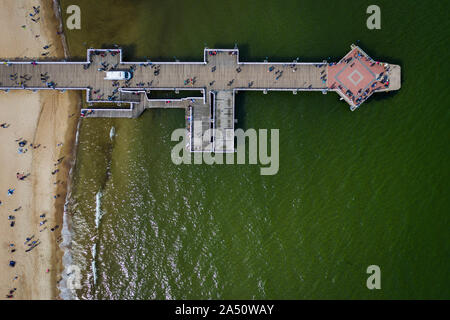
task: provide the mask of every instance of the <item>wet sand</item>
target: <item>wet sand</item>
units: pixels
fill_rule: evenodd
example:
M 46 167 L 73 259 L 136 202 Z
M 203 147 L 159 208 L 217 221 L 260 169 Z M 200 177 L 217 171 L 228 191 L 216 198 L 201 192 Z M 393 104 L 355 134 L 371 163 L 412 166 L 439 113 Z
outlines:
M 59 247 L 60 235 L 64 206 L 79 113 L 80 94 L 76 92 L 67 92 L 63 93 L 50 91 L 33 93 L 28 91 L 11 91 L 8 93 L 0 92 L 0 124 L 6 123 L 7 128 L 0 128 L 0 143 L 2 147 L 0 155 L 0 235 L 0 299 L 8 299 L 7 295 L 13 290 L 13 299 L 55 299 L 60 295 L 56 285 L 60 279 L 62 252 Z M 61 38 L 57 34 L 58 22 L 54 14 L 52 1 L 24 0 L 11 1 L 7 0 L 0 0 L 0 58 L 42 58 L 41 53 L 49 52 L 48 57 L 65 58 Z M 21 139 L 27 141 L 20 154 L 18 143 Z M 30 174 L 23 180 L 18 180 L 15 173 Z M 31 241 L 36 241 L 37 246 L 27 253 Z M 34 14 L 33 6 L 38 7 L 40 12 L 32 17 L 28 14 Z M 8 188 L 15 189 L 13 194 L 8 197 L 7 192 Z M 26 238 L 35 235 L 33 239 L 24 245 Z M 11 260 L 16 262 L 15 268 L 8 265 Z M 12 221 L 16 222 L 13 228 L 9 225 Z M 14 216 L 14 220 L 7 220 L 10 215 Z M 51 45 L 49 49 L 42 49 L 47 45 Z

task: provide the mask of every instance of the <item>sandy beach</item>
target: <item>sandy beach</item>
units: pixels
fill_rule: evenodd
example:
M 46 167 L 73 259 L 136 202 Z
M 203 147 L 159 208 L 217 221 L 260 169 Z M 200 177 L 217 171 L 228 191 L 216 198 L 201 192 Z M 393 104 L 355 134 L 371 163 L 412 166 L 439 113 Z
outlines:
M 2 151 L 0 155 L 0 244 L 0 299 L 57 299 L 59 295 L 57 284 L 61 277 L 62 266 L 61 262 L 62 252 L 59 247 L 64 205 L 71 163 L 79 112 L 80 94 L 75 92 L 48 92 L 10 91 L 10 93 L 0 92 L 0 124 L 5 124 L 0 129 L 0 143 Z M 42 53 L 49 52 L 48 57 L 65 58 L 61 39 L 57 32 L 59 24 L 54 14 L 52 1 L 24 0 L 0 0 L 0 58 L 42 58 Z M 15 267 L 10 266 L 10 261 L 15 261 Z

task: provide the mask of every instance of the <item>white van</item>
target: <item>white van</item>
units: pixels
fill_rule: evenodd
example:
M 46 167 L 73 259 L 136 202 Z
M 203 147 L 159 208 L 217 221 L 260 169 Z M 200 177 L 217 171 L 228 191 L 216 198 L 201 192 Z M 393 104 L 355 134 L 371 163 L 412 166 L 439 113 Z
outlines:
M 131 73 L 127 71 L 107 71 L 106 74 L 105 80 L 127 80 L 131 79 Z

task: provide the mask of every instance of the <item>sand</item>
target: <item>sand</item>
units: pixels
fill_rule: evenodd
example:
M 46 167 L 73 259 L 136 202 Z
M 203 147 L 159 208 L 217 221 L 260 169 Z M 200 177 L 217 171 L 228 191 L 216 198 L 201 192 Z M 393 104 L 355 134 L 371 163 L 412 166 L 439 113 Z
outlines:
M 0 299 L 7 299 L 6 295 L 15 288 L 12 299 L 57 299 L 59 295 L 57 284 L 61 277 L 62 266 L 61 262 L 62 254 L 59 245 L 64 203 L 72 159 L 77 123 L 79 119 L 80 94 L 76 92 L 68 92 L 64 93 L 49 91 L 33 93 L 26 91 L 12 91 L 8 93 L 0 92 L 0 123 L 9 123 L 9 128 L 0 128 L 0 199 L 1 203 L 0 208 Z M 52 8 L 52 1 L 26 0 L 0 0 L 0 58 L 39 58 L 43 52 L 50 51 L 49 57 L 64 58 L 62 42 L 56 32 L 58 24 Z M 34 239 L 40 244 L 30 251 L 26 252 L 30 247 L 24 244 L 26 238 L 34 235 Z M 40 6 L 39 22 L 34 23 L 28 15 L 33 12 L 33 6 Z M 25 148 L 28 152 L 20 154 L 18 150 L 19 146 L 16 140 L 21 138 L 27 141 Z M 16 176 L 17 172 L 31 175 L 21 182 Z M 10 226 L 9 214 L 15 216 L 15 227 Z M 8 197 L 7 193 L 8 188 L 15 188 L 14 194 Z M 9 267 L 9 260 L 17 261 L 15 267 Z M 44 50 L 43 46 L 51 44 L 50 50 Z M 30 142 L 35 146 L 41 145 L 37 148 L 31 147 Z M 61 163 L 56 165 L 58 159 L 62 158 Z M 55 169 L 60 171 L 52 175 Z M 45 219 L 39 218 L 45 213 Z M 39 225 L 46 219 L 45 225 Z M 58 225 L 54 232 L 50 230 Z M 17 212 L 13 210 L 22 207 Z M 15 253 L 10 252 L 15 247 Z M 9 247 L 12 242 L 15 246 Z

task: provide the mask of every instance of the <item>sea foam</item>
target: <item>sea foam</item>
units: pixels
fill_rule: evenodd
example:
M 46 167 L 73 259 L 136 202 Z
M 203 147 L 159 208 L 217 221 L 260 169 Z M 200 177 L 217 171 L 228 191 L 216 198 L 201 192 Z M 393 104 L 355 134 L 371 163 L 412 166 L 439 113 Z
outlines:
M 112 127 L 110 131 L 110 140 L 114 140 L 113 139 L 115 135 L 115 127 Z
M 101 200 L 103 195 L 101 191 L 99 191 L 96 195 L 96 206 L 95 223 L 97 229 L 98 229 L 100 224 L 100 221 L 103 215 L 101 208 Z

